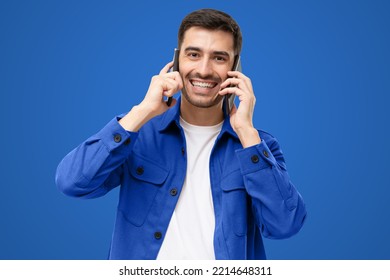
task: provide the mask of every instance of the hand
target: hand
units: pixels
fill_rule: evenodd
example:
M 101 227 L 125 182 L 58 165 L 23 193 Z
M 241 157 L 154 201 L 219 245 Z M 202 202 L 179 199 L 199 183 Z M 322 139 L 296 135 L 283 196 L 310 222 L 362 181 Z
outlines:
M 151 117 L 153 117 L 161 114 L 168 110 L 169 108 L 164 100 L 164 96 L 167 97 L 172 97 L 176 93 L 183 88 L 183 83 L 180 75 L 178 71 L 170 72 L 168 71 L 173 67 L 173 62 L 170 62 L 162 68 L 159 74 L 152 77 L 150 85 L 147 93 L 144 99 L 139 106 L 147 108 L 151 114 Z M 173 98 L 171 106 L 172 106 L 177 102 Z
M 128 114 L 119 121 L 120 125 L 129 131 L 137 131 L 149 120 L 154 117 L 163 113 L 169 109 L 168 104 L 164 101 L 164 97 L 172 97 L 177 92 L 183 88 L 183 82 L 178 71 L 169 72 L 169 70 L 173 65 L 173 61 L 163 67 L 159 74 L 152 77 L 150 85 L 144 99 L 138 106 L 134 106 Z M 171 105 L 172 106 L 177 102 L 173 98 Z
M 234 106 L 230 114 L 230 121 L 233 129 L 239 137 L 243 147 L 248 147 L 260 143 L 261 140 L 257 131 L 253 125 L 253 116 L 256 99 L 253 90 L 251 80 L 239 71 L 229 71 L 228 74 L 230 78 L 229 78 L 221 84 L 221 89 L 219 95 L 234 94 L 238 97 L 240 103 L 238 107 Z

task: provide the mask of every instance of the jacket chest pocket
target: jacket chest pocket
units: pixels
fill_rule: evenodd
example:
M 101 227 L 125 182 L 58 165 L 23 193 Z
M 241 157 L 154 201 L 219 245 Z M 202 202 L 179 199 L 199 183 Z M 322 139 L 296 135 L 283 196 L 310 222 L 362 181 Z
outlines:
M 224 214 L 224 219 L 230 229 L 232 229 L 235 234 L 239 236 L 247 235 L 248 212 L 247 214 L 248 202 L 248 195 L 245 188 L 240 170 L 237 170 L 232 172 L 221 180 L 221 189 L 223 190 L 222 197 L 222 202 Z
M 165 168 L 150 160 L 140 156 L 133 154 L 132 158 L 130 159 L 128 173 L 124 175 L 128 178 L 122 186 L 118 208 L 124 215 L 129 222 L 136 226 L 142 226 L 151 208 L 159 190 L 166 180 L 169 172 Z

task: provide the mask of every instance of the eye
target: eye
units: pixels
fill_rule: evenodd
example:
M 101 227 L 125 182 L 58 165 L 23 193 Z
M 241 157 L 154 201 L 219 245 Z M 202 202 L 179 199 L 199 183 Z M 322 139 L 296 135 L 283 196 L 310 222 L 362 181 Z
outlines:
M 191 52 L 187 53 L 187 56 L 190 58 L 198 58 L 199 57 L 199 53 L 194 52 Z
M 226 61 L 225 57 L 221 56 L 216 56 L 214 59 L 218 62 L 225 62 Z

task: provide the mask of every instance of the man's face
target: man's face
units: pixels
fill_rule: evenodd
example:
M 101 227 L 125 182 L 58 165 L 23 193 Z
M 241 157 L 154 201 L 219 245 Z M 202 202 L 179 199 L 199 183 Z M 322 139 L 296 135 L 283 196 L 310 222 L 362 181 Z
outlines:
M 208 108 L 219 104 L 223 97 L 218 94 L 222 82 L 227 79 L 227 72 L 232 69 L 234 58 L 234 44 L 232 34 L 224 31 L 216 30 L 209 30 L 199 27 L 192 27 L 185 32 L 183 41 L 180 47 L 179 65 L 180 73 L 182 77 L 184 85 L 182 92 L 185 99 L 193 106 L 204 108 Z

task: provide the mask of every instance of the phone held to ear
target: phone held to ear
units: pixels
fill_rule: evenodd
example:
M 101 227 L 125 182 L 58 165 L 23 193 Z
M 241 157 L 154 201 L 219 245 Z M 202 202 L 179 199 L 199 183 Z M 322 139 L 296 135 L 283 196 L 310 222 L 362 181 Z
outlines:
M 234 101 L 236 96 L 235 94 L 227 94 L 224 99 L 225 105 L 224 103 L 226 112 L 229 115 L 234 105 Z M 240 55 L 236 55 L 235 58 L 233 66 L 232 71 L 237 71 L 242 72 L 241 60 Z
M 174 63 L 172 69 L 171 67 L 171 71 L 179 71 L 179 64 L 178 66 L 179 58 L 179 49 L 175 48 L 174 51 L 173 61 Z M 166 102 L 166 103 L 169 108 L 172 102 L 172 97 L 168 97 L 167 101 Z

